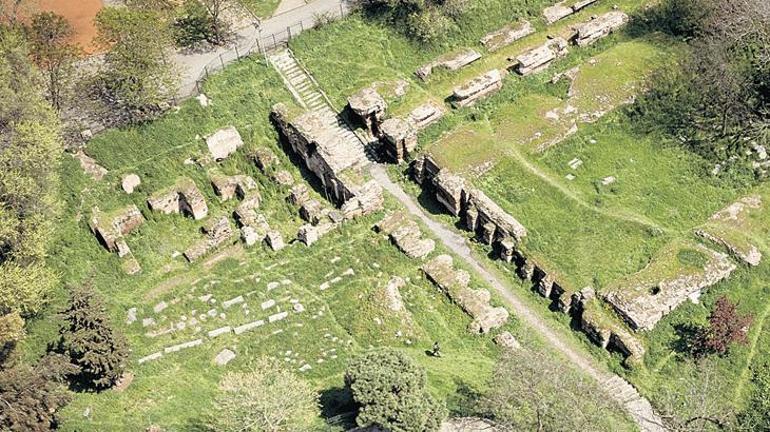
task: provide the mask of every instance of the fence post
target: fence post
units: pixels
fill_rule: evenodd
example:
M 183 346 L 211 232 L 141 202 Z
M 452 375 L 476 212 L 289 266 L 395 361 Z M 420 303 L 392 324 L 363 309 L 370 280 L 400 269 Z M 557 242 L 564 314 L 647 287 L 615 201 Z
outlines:
M 199 94 L 201 93 L 199 85 L 199 80 L 196 80 L 195 83 L 196 93 Z
M 209 73 L 207 67 L 208 66 L 204 66 L 204 70 L 207 80 L 209 76 Z
M 287 26 L 287 31 L 288 37 L 287 41 L 290 41 L 292 37 L 291 30 L 290 26 Z
M 277 46 L 276 34 L 274 32 L 272 35 L 274 43 L 273 47 Z
M 237 45 L 235 45 L 236 59 L 240 59 L 240 55 L 239 54 Z
M 344 10 L 342 1 L 341 0 L 339 4 L 340 8 L 340 18 L 344 17 Z
M 301 32 L 305 30 L 304 29 L 303 21 L 300 21 L 301 31 Z
M 222 56 L 222 54 L 220 54 L 219 57 L 222 68 L 224 68 L 224 64 Z

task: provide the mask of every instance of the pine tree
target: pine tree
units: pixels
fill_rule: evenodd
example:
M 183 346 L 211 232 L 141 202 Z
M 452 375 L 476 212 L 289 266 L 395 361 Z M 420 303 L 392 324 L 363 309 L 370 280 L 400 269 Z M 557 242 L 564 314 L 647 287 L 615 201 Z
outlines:
M 359 426 L 379 426 L 392 432 L 428 432 L 437 431 L 446 415 L 445 408 L 427 392 L 427 378 L 424 370 L 405 354 L 392 349 L 380 349 L 368 352 L 353 360 L 347 368 L 345 381 L 353 396 L 354 401 L 359 405 L 359 412 L 356 420 Z
M 128 354 L 127 344 L 124 337 L 113 329 L 103 303 L 91 287 L 85 286 L 74 289 L 71 294 L 70 307 L 63 313 L 65 324 L 61 330 L 61 348 L 81 370 L 74 384 L 87 389 L 99 390 L 111 387 L 122 375 Z

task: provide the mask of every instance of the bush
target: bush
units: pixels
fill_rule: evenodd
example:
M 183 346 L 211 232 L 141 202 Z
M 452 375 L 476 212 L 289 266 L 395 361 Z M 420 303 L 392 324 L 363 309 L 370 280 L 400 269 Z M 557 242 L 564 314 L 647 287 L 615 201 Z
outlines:
M 371 18 L 381 19 L 416 41 L 426 44 L 435 44 L 443 40 L 451 28 L 455 27 L 455 20 L 460 18 L 467 6 L 467 0 L 450 0 L 446 1 L 436 0 L 358 0 L 357 5 L 363 12 Z
M 73 364 L 80 368 L 80 372 L 75 378 L 74 383 L 78 388 L 100 390 L 111 387 L 122 375 L 128 355 L 127 344 L 123 336 L 112 329 L 108 315 L 102 302 L 91 288 L 87 286 L 73 289 L 68 309 L 64 311 L 63 316 L 65 323 L 61 330 L 60 350 L 69 356 Z
M 427 381 L 425 371 L 404 354 L 392 349 L 378 349 L 359 356 L 350 363 L 346 371 L 345 378 L 346 385 L 350 390 L 359 409 L 356 421 L 359 426 L 378 426 L 392 432 L 424 432 L 437 431 L 446 415 L 446 409 L 432 397 L 426 389 Z

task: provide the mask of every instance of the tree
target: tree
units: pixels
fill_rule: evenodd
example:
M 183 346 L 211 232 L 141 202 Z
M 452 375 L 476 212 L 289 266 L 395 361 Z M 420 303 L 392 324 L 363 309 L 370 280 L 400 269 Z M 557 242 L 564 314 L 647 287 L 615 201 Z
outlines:
M 60 211 L 57 196 L 59 180 L 57 172 L 62 148 L 58 123 L 50 105 L 42 97 L 42 80 L 39 72 L 29 60 L 29 54 L 23 37 L 18 31 L 0 26 L 0 98 L 3 102 L 0 106 L 0 317 L 13 314 L 17 317 L 26 317 L 37 313 L 47 294 L 57 285 L 57 275 L 46 266 L 44 261 L 53 236 L 52 222 Z M 18 321 L 14 320 L 13 330 L 6 334 L 19 336 Z M 4 318 L 7 325 L 11 323 L 11 318 Z
M 107 50 L 105 57 L 105 68 L 101 75 L 102 92 L 108 102 L 119 108 L 124 109 L 132 120 L 137 121 L 143 120 L 150 116 L 175 93 L 177 74 L 169 55 L 169 48 L 172 44 L 171 32 L 157 11 L 110 7 L 101 9 L 95 20 L 97 28 L 97 42 Z
M 229 25 L 225 18 L 226 14 L 237 15 L 241 13 L 243 7 L 239 0 L 197 0 L 201 4 L 211 26 L 211 37 L 210 42 L 217 44 L 222 44 L 227 40 L 227 36 L 229 32 Z
M 348 365 L 345 375 L 345 382 L 359 408 L 356 423 L 362 427 L 376 425 L 392 432 L 424 432 L 437 431 L 446 415 L 446 409 L 427 392 L 427 378 L 424 370 L 405 354 L 393 349 L 380 349 L 370 351 L 356 358 Z
M 25 432 L 48 431 L 56 427 L 56 412 L 71 401 L 71 396 L 66 388 L 65 381 L 67 376 L 77 372 L 77 368 L 69 363 L 63 356 L 53 354 L 43 357 L 35 367 L 20 365 L 0 371 L 0 407 L 0 430 Z
M 659 412 L 664 421 L 667 430 L 674 432 L 696 432 L 734 430 L 734 414 L 731 409 L 725 408 L 726 404 L 721 396 L 731 392 L 732 386 L 726 379 L 713 360 L 704 360 L 694 365 L 695 369 L 689 373 L 682 373 L 675 377 L 671 377 L 670 385 L 663 386 L 658 393 Z
M 64 324 L 61 330 L 60 351 L 68 355 L 73 363 L 80 368 L 80 372 L 74 379 L 75 386 L 87 389 L 101 390 L 112 386 L 122 375 L 128 355 L 127 344 L 123 336 L 113 329 L 103 303 L 90 286 L 85 286 L 72 289 L 69 307 L 63 313 Z
M 310 430 L 314 420 L 318 415 L 318 395 L 308 383 L 284 368 L 275 360 L 260 358 L 245 372 L 227 373 L 219 384 L 219 393 L 215 399 L 212 429 L 222 432 L 303 432 Z
M 730 346 L 734 343 L 746 344 L 747 338 L 748 330 L 753 318 L 749 315 L 742 315 L 738 313 L 737 306 L 726 297 L 722 296 L 716 302 L 708 321 L 708 325 L 701 329 L 695 341 L 694 354 L 698 357 L 713 353 L 724 355 L 728 353 Z
M 70 41 L 74 31 L 70 23 L 63 17 L 52 12 L 42 12 L 34 15 L 28 30 L 33 61 L 46 74 L 46 84 L 48 96 L 51 103 L 56 110 L 60 110 L 64 90 L 72 76 L 74 69 L 73 65 L 80 52 L 79 48 Z
M 520 431 L 616 431 L 616 422 L 621 419 L 611 416 L 621 411 L 620 407 L 602 393 L 589 378 L 581 374 L 564 362 L 554 358 L 544 352 L 520 349 L 506 354 L 499 362 L 489 382 L 489 389 L 481 398 L 479 404 L 480 410 L 492 417 L 501 430 Z

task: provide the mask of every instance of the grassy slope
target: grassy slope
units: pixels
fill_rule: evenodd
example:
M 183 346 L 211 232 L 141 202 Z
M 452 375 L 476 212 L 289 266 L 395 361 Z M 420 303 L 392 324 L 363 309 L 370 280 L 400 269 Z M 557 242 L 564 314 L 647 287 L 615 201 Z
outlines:
M 306 376 L 327 396 L 343 385 L 341 374 L 348 356 L 372 346 L 386 345 L 401 348 L 427 367 L 432 392 L 449 403 L 451 409 L 463 409 L 461 389 L 481 390 L 499 352 L 486 337 L 473 337 L 464 330 L 471 320 L 422 277 L 417 262 L 408 259 L 370 228 L 376 217 L 348 224 L 309 249 L 297 244 L 275 254 L 259 247 L 233 255 L 210 267 L 200 263 L 189 265 L 177 254 L 198 238 L 202 223 L 178 216 L 162 216 L 149 212 L 144 201 L 148 195 L 173 183 L 180 175 L 192 178 L 206 197 L 210 210 L 208 219 L 230 213 L 236 202 L 219 203 L 210 188 L 205 171 L 183 161 L 204 152 L 202 137 L 225 125 L 234 124 L 244 137 L 245 148 L 219 166 L 225 174 L 247 173 L 257 178 L 264 201 L 262 208 L 272 226 L 291 239 L 301 221 L 284 199 L 287 192 L 278 188 L 243 157 L 252 148 L 262 145 L 271 147 L 298 180 L 303 174 L 284 155 L 267 115 L 274 102 L 292 102 L 274 72 L 257 60 L 244 60 L 210 79 L 205 90 L 214 105 L 204 110 L 194 100 L 156 122 L 139 127 L 105 132 L 90 143 L 88 152 L 111 171 L 101 183 L 88 179 L 73 160 L 67 159 L 63 166 L 65 213 L 59 224 L 60 241 L 51 259 L 67 284 L 92 283 L 104 296 L 115 325 L 127 335 L 132 351 L 128 369 L 137 377 L 124 392 L 112 390 L 97 394 L 79 394 L 62 415 L 61 430 L 141 430 L 154 423 L 170 430 L 194 430 L 204 423 L 217 382 L 223 371 L 247 368 L 251 357 L 270 355 L 283 359 L 291 349 L 288 363 L 293 369 L 306 362 L 314 367 Z M 94 205 L 107 212 L 134 203 L 142 210 L 148 221 L 126 239 L 144 270 L 132 278 L 121 273 L 118 257 L 105 251 L 88 231 L 87 220 Z M 279 310 L 261 311 L 260 302 L 274 298 L 282 311 L 292 309 L 289 300 L 299 299 L 308 311 L 240 336 L 224 336 L 140 366 L 135 360 L 170 345 L 191 340 L 223 325 L 238 325 Z M 65 288 L 55 294 L 45 314 L 30 324 L 30 335 L 21 347 L 30 359 L 42 354 L 48 342 L 54 340 L 58 323 L 54 314 L 65 303 Z M 225 318 L 211 318 L 176 332 L 151 338 L 144 333 L 199 316 L 213 306 L 204 304 L 198 297 L 211 292 L 218 302 L 248 293 L 249 315 L 238 306 L 223 311 Z M 384 309 L 376 292 L 394 274 L 410 279 L 402 291 L 409 315 L 397 316 Z M 139 174 L 143 183 L 131 196 L 119 190 L 119 178 L 130 171 Z M 542 350 L 540 342 L 513 320 L 507 327 L 527 346 Z M 239 354 L 227 368 L 214 368 L 210 360 L 225 346 Z M 323 292 L 319 285 L 350 268 L 356 272 Z M 432 360 L 424 354 L 436 339 L 441 341 L 445 358 Z M 608 422 L 630 430 L 629 421 L 618 411 L 609 415 Z M 136 306 L 140 321 L 126 325 L 126 310 Z M 268 282 L 290 280 L 275 291 L 267 292 Z M 159 325 L 143 329 L 141 319 L 152 316 Z M 162 300 L 171 306 L 156 315 L 151 309 Z
M 579 133 L 540 155 L 527 152 L 518 160 L 505 158 L 493 171 L 482 178 L 480 182 L 530 228 L 530 246 L 558 259 L 571 276 L 583 282 L 610 282 L 612 278 L 641 268 L 669 239 L 690 238 L 692 228 L 701 224 L 715 211 L 747 192 L 744 185 L 709 177 L 707 163 L 663 137 L 638 135 L 623 115 L 611 115 L 595 124 L 582 127 Z M 343 105 L 346 96 L 376 80 L 408 79 L 413 85 L 408 96 L 391 104 L 391 115 L 401 115 L 418 102 L 430 99 L 441 102 L 455 84 L 484 70 L 504 64 L 500 59 L 540 40 L 536 34 L 457 73 L 437 73 L 427 84 L 413 80 L 414 67 L 459 46 L 477 47 L 477 36 L 498 26 L 504 17 L 497 15 L 472 31 L 450 37 L 439 50 L 422 50 L 382 26 L 368 24 L 354 18 L 307 35 L 294 43 L 294 48 L 338 104 Z M 682 383 L 671 377 L 683 377 L 695 372 L 692 363 L 682 356 L 678 343 L 681 324 L 703 323 L 716 297 L 725 293 L 756 317 L 748 347 L 735 347 L 729 357 L 715 359 L 722 378 L 713 399 L 740 405 L 750 383 L 750 365 L 768 357 L 766 324 L 768 264 L 755 269 L 740 268 L 729 280 L 711 288 L 697 305 L 686 303 L 662 320 L 655 330 L 643 335 L 649 349 L 643 367 L 632 372 L 630 378 L 653 399 L 663 387 L 675 389 Z M 563 101 L 563 95 L 545 84 L 551 73 L 521 80 L 507 80 L 502 92 L 471 109 L 451 112 L 441 122 L 420 134 L 421 147 L 432 146 L 438 140 L 458 142 L 451 150 L 435 153 L 443 160 L 468 175 L 483 173 L 490 156 L 495 159 L 512 145 L 496 138 L 496 131 L 531 133 L 548 129 L 541 115 Z M 616 73 L 598 69 L 589 88 L 602 90 L 638 77 L 635 61 L 644 57 L 637 44 L 633 50 L 619 51 L 632 66 Z M 552 67 L 554 71 L 565 70 L 627 39 L 625 35 L 615 35 L 583 51 L 575 52 Z M 670 53 L 672 41 L 648 39 L 654 49 Z M 644 224 L 625 223 L 615 218 L 602 217 L 601 213 L 635 217 Z M 337 50 L 331 42 L 343 39 L 356 49 Z M 566 164 L 576 156 L 585 162 L 574 172 Z M 616 183 L 603 187 L 599 180 L 610 175 L 617 177 Z M 533 166 L 550 181 L 533 176 L 525 167 Z M 621 9 L 637 8 L 642 2 L 622 2 Z M 596 355 L 607 358 L 605 352 L 594 348 Z M 598 13 L 593 7 L 586 10 L 585 15 Z M 570 173 L 577 176 L 571 182 L 564 178 Z M 505 137 L 516 143 L 516 135 Z M 581 205 L 587 202 L 595 211 Z M 553 318 L 564 321 L 558 313 Z

